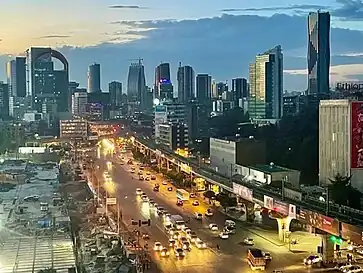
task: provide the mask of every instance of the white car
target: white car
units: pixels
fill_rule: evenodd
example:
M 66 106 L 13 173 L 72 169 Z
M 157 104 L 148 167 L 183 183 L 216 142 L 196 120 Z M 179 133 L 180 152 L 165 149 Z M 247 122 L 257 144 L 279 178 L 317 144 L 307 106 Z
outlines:
M 165 181 L 162 181 L 162 185 L 167 185 L 168 184 L 167 181 L 163 180 Z
M 229 237 L 228 233 L 222 232 L 219 234 L 219 237 L 222 239 L 228 239 Z
M 154 251 L 161 251 L 163 248 L 162 244 L 159 242 L 155 242 L 154 247 L 153 246 Z
M 312 255 L 308 256 L 308 257 L 304 259 L 304 264 L 306 265 L 310 265 L 318 263 L 322 261 L 322 257 L 318 255 Z
M 217 225 L 212 223 L 212 224 L 209 225 L 209 229 L 213 231 L 218 231 L 218 226 Z
M 363 272 L 362 268 L 360 266 L 356 265 L 353 265 L 343 270 L 344 273 L 354 273 Z
M 209 217 L 213 216 L 213 213 L 211 209 L 207 209 L 205 213 L 205 216 Z
M 205 243 L 203 241 L 199 240 L 195 242 L 195 244 L 198 249 L 205 249 L 207 247 Z
M 244 240 L 244 244 L 252 246 L 253 244 L 254 246 L 254 240 L 251 238 L 245 238 Z
M 198 220 L 202 220 L 203 216 L 201 213 L 195 213 L 195 218 Z
M 141 195 L 143 193 L 141 189 L 137 188 L 136 190 L 136 194 L 139 195 Z
M 170 213 L 166 213 L 164 214 L 164 218 L 166 221 L 170 221 L 171 217 L 171 214 Z

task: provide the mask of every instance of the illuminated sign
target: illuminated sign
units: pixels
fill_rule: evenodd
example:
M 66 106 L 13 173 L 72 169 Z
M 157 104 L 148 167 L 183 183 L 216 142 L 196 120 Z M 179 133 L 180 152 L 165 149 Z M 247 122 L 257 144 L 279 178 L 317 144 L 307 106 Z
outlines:
M 363 91 L 363 82 L 357 81 L 359 82 L 338 82 L 336 85 L 336 90 L 341 91 L 349 91 L 354 92 L 359 91 Z
M 246 187 L 233 182 L 233 193 L 237 195 L 242 197 L 244 199 L 252 202 L 253 200 L 253 191 L 250 189 Z

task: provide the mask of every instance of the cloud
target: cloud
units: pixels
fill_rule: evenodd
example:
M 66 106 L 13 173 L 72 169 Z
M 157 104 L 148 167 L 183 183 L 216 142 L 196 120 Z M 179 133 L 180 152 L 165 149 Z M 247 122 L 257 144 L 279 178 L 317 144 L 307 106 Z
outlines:
M 37 38 L 42 39 L 52 39 L 65 38 L 69 38 L 72 36 L 70 35 L 61 35 L 53 34 L 51 35 L 47 35 L 39 37 Z
M 312 10 L 325 9 L 329 8 L 328 6 L 316 5 L 310 5 L 304 4 L 303 5 L 299 5 L 279 6 L 272 7 L 254 8 L 242 8 L 244 9 L 236 8 L 223 9 L 220 11 L 225 12 L 246 12 L 263 11 L 281 11 L 308 10 Z
M 148 7 L 144 7 L 135 5 L 112 5 L 108 7 L 111 9 L 149 9 Z
M 335 0 L 342 6 L 332 11 L 332 15 L 336 17 L 338 17 L 345 20 L 349 20 L 362 21 L 363 19 L 363 5 L 362 0 Z

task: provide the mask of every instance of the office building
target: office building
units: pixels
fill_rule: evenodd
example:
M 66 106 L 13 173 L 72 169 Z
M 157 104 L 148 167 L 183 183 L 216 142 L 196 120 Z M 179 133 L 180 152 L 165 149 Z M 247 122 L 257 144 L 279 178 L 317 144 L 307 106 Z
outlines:
M 221 99 L 224 92 L 228 92 L 228 84 L 224 82 L 219 82 L 218 84 L 217 82 L 215 86 L 216 90 L 216 96 L 215 98 Z
M 16 57 L 15 59 L 8 62 L 7 61 L 6 69 L 7 79 L 7 83 L 9 86 L 9 97 L 25 97 L 26 95 L 26 58 L 24 57 Z
M 93 64 L 88 67 L 87 80 L 87 87 L 88 93 L 97 93 L 101 92 L 101 73 L 100 64 L 96 63 Z
M 230 138 L 226 139 L 210 138 L 210 156 L 211 166 L 215 171 L 220 173 L 225 176 L 230 177 L 235 171 L 236 165 L 248 166 L 258 164 L 266 164 L 266 143 L 263 141 L 257 140 L 253 138 Z
M 88 97 L 87 92 L 75 92 L 72 96 L 72 113 L 73 117 L 86 117 L 86 109 L 88 101 Z
M 89 121 L 100 121 L 104 120 L 104 107 L 101 103 L 97 103 L 89 102 L 86 105 L 86 119 Z
M 160 124 L 159 128 L 160 132 L 159 143 L 165 146 L 171 150 L 175 151 L 179 149 L 184 149 L 182 150 L 188 149 L 188 128 L 186 124 L 182 123 L 163 123 L 165 124 Z
M 196 78 L 196 98 L 199 104 L 206 105 L 212 104 L 211 103 L 211 89 L 212 79 L 210 75 L 206 74 L 198 74 Z
M 5 82 L 0 82 L 0 118 L 1 120 L 5 120 L 8 119 L 10 113 L 9 110 L 9 88 L 8 84 L 4 83 Z
M 194 99 L 191 103 L 186 106 L 186 122 L 188 126 L 188 130 L 189 140 L 190 142 L 194 142 L 195 140 L 208 135 L 209 129 L 208 124 L 208 120 L 210 116 L 210 112 L 211 112 L 210 108 L 200 104 L 195 100 Z
M 305 96 L 296 94 L 289 94 L 283 96 L 283 116 L 288 115 L 292 116 L 297 115 L 304 106 L 306 98 Z
M 249 78 L 250 86 L 248 104 L 248 109 L 250 117 L 254 120 L 277 120 L 281 118 L 283 114 L 283 56 L 281 46 L 279 45 L 276 47 L 256 56 L 255 63 L 249 65 Z
M 110 100 L 111 108 L 114 109 L 118 108 L 122 106 L 122 83 L 120 82 L 114 81 L 110 83 L 109 84 L 109 88 Z
M 322 186 L 330 183 L 330 179 L 333 179 L 338 173 L 343 176 L 351 176 L 351 180 L 352 186 L 363 192 L 363 143 L 361 133 L 363 126 L 361 120 L 363 112 L 363 101 L 352 101 L 345 99 L 339 100 L 324 100 L 320 101 L 319 112 L 319 181 Z
M 309 13 L 308 20 L 308 50 L 307 54 L 308 70 L 308 95 L 329 93 L 330 50 L 330 14 L 327 12 L 322 12 L 318 11 Z
M 213 108 L 213 112 L 216 114 L 225 112 L 234 108 L 235 108 L 235 105 L 233 100 L 227 100 L 217 99 L 219 100 L 214 100 L 212 106 Z
M 194 98 L 195 94 L 194 86 L 195 84 L 194 79 L 195 81 L 194 71 L 192 67 L 190 66 L 181 66 L 181 63 L 180 65 L 177 73 L 178 89 L 178 101 L 181 103 L 188 103 Z
M 173 86 L 171 81 L 170 72 L 170 64 L 168 63 L 162 63 L 156 67 L 155 71 L 154 94 L 155 98 L 157 98 L 161 101 L 169 101 L 173 100 L 174 95 L 173 94 Z
M 243 108 L 243 106 L 242 102 L 246 99 L 248 98 L 248 88 L 247 79 L 243 78 L 236 78 L 232 79 L 232 90 L 231 90 L 235 107 L 238 107 Z
M 16 120 L 22 120 L 26 111 L 29 110 L 29 106 L 31 105 L 31 98 L 29 97 L 9 97 L 9 115 Z
M 186 111 L 186 107 L 184 104 L 171 102 L 166 102 L 162 104 L 155 106 L 154 113 L 154 126 L 155 138 L 158 139 L 160 135 L 159 130 L 159 125 L 165 123 L 185 123 L 187 118 Z
M 137 63 L 131 63 L 129 67 L 127 87 L 127 97 L 130 108 L 131 106 L 132 115 L 136 111 L 143 110 L 145 107 L 146 93 L 145 95 L 146 89 L 146 82 L 145 77 L 144 66 L 142 63 L 142 59 L 139 59 Z
M 57 103 L 59 112 L 69 112 L 70 108 L 69 85 L 69 65 L 67 60 L 64 55 L 57 51 L 50 48 L 41 48 L 31 47 L 27 52 L 27 62 L 29 75 L 28 75 L 30 90 L 28 94 L 32 96 L 32 108 L 38 112 L 42 112 L 42 105 L 44 100 L 55 99 Z M 55 70 L 52 58 L 57 58 L 61 63 L 63 67 L 59 70 Z
M 60 120 L 60 138 L 64 139 L 73 140 L 82 140 L 87 139 L 88 132 L 88 128 L 87 121 L 83 119 L 72 119 L 70 120 Z

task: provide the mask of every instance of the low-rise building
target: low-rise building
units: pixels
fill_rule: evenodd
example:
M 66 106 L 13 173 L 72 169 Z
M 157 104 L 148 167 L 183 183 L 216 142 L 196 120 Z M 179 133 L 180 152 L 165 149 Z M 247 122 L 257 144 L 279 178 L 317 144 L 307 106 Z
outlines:
M 178 149 L 187 149 L 188 147 L 188 126 L 184 123 L 170 123 L 168 124 L 160 124 L 159 127 L 160 132 L 160 136 L 159 140 L 160 144 L 164 145 L 175 152 Z
M 88 134 L 88 130 L 87 121 L 82 119 L 72 119 L 70 120 L 60 120 L 60 137 L 66 139 L 86 139 Z

